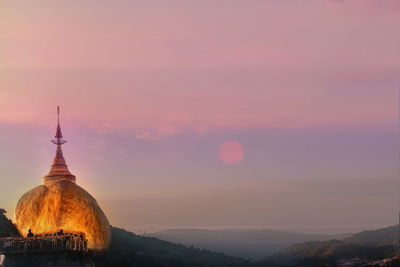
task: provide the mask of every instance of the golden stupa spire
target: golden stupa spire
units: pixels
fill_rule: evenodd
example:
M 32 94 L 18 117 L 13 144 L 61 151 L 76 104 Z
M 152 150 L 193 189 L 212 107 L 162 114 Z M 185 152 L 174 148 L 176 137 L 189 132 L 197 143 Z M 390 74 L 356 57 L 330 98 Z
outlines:
M 46 185 L 63 180 L 72 182 L 76 182 L 76 177 L 68 171 L 68 167 L 64 158 L 61 146 L 67 142 L 63 137 L 60 124 L 60 109 L 57 105 L 57 128 L 55 136 L 55 139 L 50 141 L 57 146 L 56 150 L 56 154 L 53 161 L 50 171 L 44 178 L 44 183 Z

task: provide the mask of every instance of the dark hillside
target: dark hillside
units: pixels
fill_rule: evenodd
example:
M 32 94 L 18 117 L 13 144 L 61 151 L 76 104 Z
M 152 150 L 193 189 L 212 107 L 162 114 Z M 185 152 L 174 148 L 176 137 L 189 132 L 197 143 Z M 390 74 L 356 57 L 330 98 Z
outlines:
M 122 267 L 126 266 L 145 267 L 198 267 L 202 266 L 207 267 L 221 267 L 225 266 L 240 267 L 249 267 L 254 266 L 252 262 L 243 259 L 227 256 L 221 253 L 217 253 L 176 244 L 167 241 L 163 241 L 152 237 L 147 237 L 139 236 L 122 229 L 112 227 L 112 242 L 109 250 L 96 256 L 94 260 L 97 267 L 108 266 L 117 266 Z
M 359 233 L 355 234 L 350 237 L 345 239 L 345 241 L 366 245 L 376 246 L 381 245 L 393 245 L 397 244 L 398 240 L 398 226 L 391 226 L 385 228 L 374 230 L 363 231 Z
M 0 237 L 6 237 L 19 236 L 19 233 L 12 221 L 7 218 L 5 214 L 6 212 L 5 210 L 0 208 Z
M 314 266 L 335 266 L 339 260 L 345 260 L 357 258 L 361 258 L 370 260 L 388 258 L 396 253 L 396 247 L 390 246 L 370 246 L 338 240 L 332 240 L 328 241 L 315 241 L 294 245 L 266 259 L 269 261 L 285 264 L 290 264 L 296 266 L 305 266 L 309 267 Z
M 397 247 L 398 229 L 397 225 L 375 230 L 364 231 L 353 235 L 343 240 L 316 241 L 296 244 L 285 249 L 267 258 L 268 261 L 283 263 L 288 264 L 293 264 L 297 266 L 334 266 L 340 260 L 349 260 L 358 258 L 369 261 L 380 259 L 389 258 L 398 255 L 398 245 Z

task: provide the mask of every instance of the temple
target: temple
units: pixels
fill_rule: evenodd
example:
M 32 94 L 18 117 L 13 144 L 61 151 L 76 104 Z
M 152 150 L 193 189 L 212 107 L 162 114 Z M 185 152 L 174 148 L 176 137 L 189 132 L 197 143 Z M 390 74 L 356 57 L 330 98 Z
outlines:
M 55 138 L 50 141 L 56 145 L 56 154 L 48 174 L 43 177 L 43 184 L 34 188 L 23 195 L 18 202 L 15 212 L 15 223 L 21 235 L 26 236 L 30 228 L 35 235 L 45 235 L 57 233 L 61 230 L 66 233 L 70 233 L 79 235 L 83 235 L 88 242 L 88 248 L 94 250 L 102 250 L 108 247 L 111 239 L 110 227 L 109 221 L 93 196 L 76 184 L 76 178 L 69 170 L 62 151 L 62 145 L 66 143 L 61 130 L 59 115 L 60 114 L 59 107 L 57 107 L 57 128 Z

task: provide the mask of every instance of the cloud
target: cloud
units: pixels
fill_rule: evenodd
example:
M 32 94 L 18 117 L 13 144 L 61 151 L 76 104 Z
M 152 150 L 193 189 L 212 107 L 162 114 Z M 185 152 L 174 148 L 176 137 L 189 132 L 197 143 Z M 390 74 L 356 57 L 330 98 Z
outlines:
M 398 0 L 328 0 L 332 2 L 345 3 L 351 5 L 360 7 L 364 6 L 365 7 L 379 8 L 390 9 L 396 9 L 400 8 L 400 1 Z
M 163 134 L 147 131 L 136 134 L 135 137 L 138 139 L 140 139 L 148 141 L 158 141 L 165 140 L 165 135 L 161 135 Z

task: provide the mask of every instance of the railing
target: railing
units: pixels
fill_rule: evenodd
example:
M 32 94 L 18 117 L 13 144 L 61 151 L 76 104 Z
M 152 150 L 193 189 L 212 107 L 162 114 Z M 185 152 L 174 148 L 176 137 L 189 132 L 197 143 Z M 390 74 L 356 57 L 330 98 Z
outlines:
M 41 252 L 60 251 L 65 251 L 88 252 L 87 241 L 84 237 L 71 235 L 63 235 L 59 236 L 45 236 L 25 238 L 19 237 L 0 238 L 0 254 L 21 253 Z

